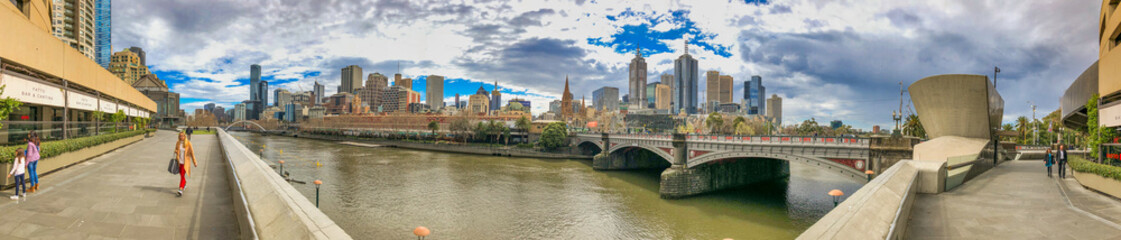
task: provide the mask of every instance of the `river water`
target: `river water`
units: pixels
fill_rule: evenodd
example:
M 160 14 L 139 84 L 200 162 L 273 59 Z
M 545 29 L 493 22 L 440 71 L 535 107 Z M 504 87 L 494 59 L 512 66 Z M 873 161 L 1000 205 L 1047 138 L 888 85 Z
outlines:
M 232 133 L 255 153 L 265 147 L 264 156 L 267 161 L 285 160 L 285 169 L 293 178 L 309 184 L 292 184 L 314 203 L 316 196 L 313 180 L 321 179 L 320 208 L 355 239 L 411 239 L 414 227 L 425 226 L 432 230 L 431 239 L 793 239 L 833 207 L 832 199 L 825 193 L 832 189 L 839 189 L 848 194 L 855 192 L 862 184 L 804 164 L 790 163 L 791 176 L 787 179 L 766 182 L 678 200 L 663 200 L 658 195 L 660 170 L 594 172 L 588 160 L 561 160 L 483 156 L 343 145 L 335 142 L 241 133 Z

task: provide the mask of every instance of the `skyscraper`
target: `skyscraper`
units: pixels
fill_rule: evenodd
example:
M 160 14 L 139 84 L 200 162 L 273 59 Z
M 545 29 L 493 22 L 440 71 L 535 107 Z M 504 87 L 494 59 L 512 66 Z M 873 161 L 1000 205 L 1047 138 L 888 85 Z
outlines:
M 455 94 L 455 99 L 453 104 L 456 109 L 458 110 L 462 108 L 462 105 L 460 105 L 460 94 L 458 93 Z
M 719 77 L 720 81 L 719 82 L 720 88 L 718 96 L 719 103 L 733 103 L 733 84 L 734 80 L 732 76 L 726 75 L 722 75 Z
M 112 53 L 111 40 L 111 0 L 96 0 L 95 7 L 95 48 L 96 62 L 104 68 L 108 69 Z
M 258 98 L 259 101 L 255 103 L 257 107 L 255 110 L 256 112 L 254 115 L 257 117 L 253 120 L 258 120 L 262 119 L 261 112 L 262 114 L 268 102 L 269 96 L 268 98 L 269 93 L 268 88 L 268 82 L 264 80 L 260 80 L 258 87 L 258 94 L 261 94 Z
M 639 108 L 646 108 L 647 88 L 646 84 L 647 76 L 647 65 L 641 53 L 641 49 L 639 46 L 636 50 L 636 56 L 631 62 L 629 68 L 629 96 L 628 103 Z
M 430 108 L 434 110 L 438 110 L 444 107 L 443 99 L 444 97 L 444 77 L 436 75 L 429 75 L 426 79 L 426 98 L 425 103 L 429 105 Z
M 491 100 L 490 105 L 490 110 L 494 111 L 502 109 L 501 108 L 502 104 L 502 100 L 500 91 L 499 86 L 495 80 L 493 92 L 491 92 L 490 99 Z
M 688 52 L 688 39 L 685 43 L 684 54 L 674 61 L 675 64 L 674 73 L 675 80 L 672 88 L 673 94 L 672 104 L 673 104 L 672 112 L 676 114 L 683 110 L 689 114 L 696 114 L 698 103 L 698 94 L 697 87 L 698 77 L 697 60 L 692 57 Z
M 593 92 L 593 108 L 597 110 L 608 111 L 619 111 L 619 89 L 614 87 L 604 87 L 599 89 L 598 89 Z
M 720 76 L 718 71 L 707 71 L 705 75 L 706 84 L 705 97 L 707 106 L 709 102 L 719 101 L 721 88 L 720 81 Z M 706 109 L 712 109 L 711 105 Z
M 318 83 L 318 81 L 315 81 L 313 85 L 313 94 L 312 98 L 313 98 L 312 102 L 316 105 L 322 104 L 322 98 L 324 98 L 324 85 Z
M 672 93 L 670 85 L 664 84 L 656 84 L 655 92 L 656 100 L 654 107 L 659 110 L 670 110 L 671 106 Z
M 261 73 L 261 69 L 260 65 L 255 64 L 251 65 L 250 88 L 250 101 L 258 101 L 259 94 L 257 86 L 260 81 Z
M 356 65 L 351 65 L 341 69 L 341 82 L 338 88 L 338 93 L 352 93 L 359 88 L 361 88 L 362 78 L 362 68 Z
M 93 1 L 89 0 L 51 0 L 51 19 L 53 31 L 53 35 L 92 60 L 97 61 L 95 44 L 96 40 L 95 5 Z
M 657 100 L 656 101 L 657 95 L 657 86 L 662 83 L 656 82 L 652 82 L 654 83 L 648 83 L 646 86 L 646 94 L 647 92 L 646 104 L 648 108 L 654 108 L 656 104 Z
M 781 126 L 782 122 L 782 99 L 775 94 L 771 98 L 767 99 L 766 105 L 770 107 L 766 107 L 766 116 L 770 118 L 774 126 Z
M 762 80 L 759 75 L 752 76 L 750 81 L 745 81 L 744 92 L 744 97 L 748 114 L 766 114 L 765 99 L 765 88 L 762 84 Z

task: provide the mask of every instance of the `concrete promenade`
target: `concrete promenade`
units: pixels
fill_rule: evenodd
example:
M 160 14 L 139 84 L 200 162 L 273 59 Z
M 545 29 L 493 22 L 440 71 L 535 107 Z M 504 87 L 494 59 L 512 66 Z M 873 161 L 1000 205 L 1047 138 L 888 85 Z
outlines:
M 175 141 L 176 133 L 169 131 L 159 131 L 155 136 L 110 152 L 85 162 L 41 178 L 40 192 L 29 194 L 26 200 L 15 201 L 7 198 L 14 192 L 10 189 L 4 190 L 0 195 L 0 239 L 97 239 L 112 238 L 135 239 L 235 239 L 238 235 L 238 222 L 234 215 L 224 161 L 214 135 L 192 136 L 199 167 L 193 170 L 183 197 L 175 197 L 179 176 L 167 173 L 166 169 Z
M 1048 178 L 1042 161 L 1011 161 L 1000 165 L 951 191 L 935 195 L 920 194 L 914 205 L 907 231 L 907 239 L 1121 239 L 1121 200 L 1113 199 L 1085 189 L 1074 180 L 1071 174 L 1063 181 L 1055 173 L 1054 178 Z

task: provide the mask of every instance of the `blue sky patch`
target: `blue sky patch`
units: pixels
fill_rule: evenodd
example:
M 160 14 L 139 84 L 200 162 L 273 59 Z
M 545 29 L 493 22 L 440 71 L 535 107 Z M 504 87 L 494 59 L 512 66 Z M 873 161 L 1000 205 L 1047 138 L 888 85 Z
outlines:
M 693 36 L 689 39 L 691 45 L 713 52 L 717 55 L 724 57 L 731 57 L 730 46 L 711 43 L 717 34 L 703 32 L 688 16 L 689 12 L 684 10 L 670 12 L 669 16 L 658 14 L 649 14 L 628 9 L 618 14 L 605 17 L 611 21 L 617 21 L 626 18 L 641 18 L 645 20 L 641 25 L 626 25 L 619 28 L 617 32 L 610 36 L 610 42 L 601 37 L 587 39 L 588 44 L 613 48 L 616 53 L 633 53 L 637 47 L 642 46 L 643 55 L 651 55 L 663 53 L 672 53 L 678 47 L 671 47 L 661 41 L 682 39 L 687 35 Z M 652 30 L 656 25 L 664 22 L 671 24 L 676 27 L 666 31 Z

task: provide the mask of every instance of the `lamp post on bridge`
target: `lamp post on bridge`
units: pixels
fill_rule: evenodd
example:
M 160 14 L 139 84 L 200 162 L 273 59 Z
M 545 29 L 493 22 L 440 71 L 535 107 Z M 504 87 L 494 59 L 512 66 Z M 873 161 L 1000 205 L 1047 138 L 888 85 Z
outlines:
M 833 197 L 834 208 L 835 207 L 839 204 L 839 197 L 843 196 L 844 194 L 841 190 L 837 189 L 834 189 L 830 191 L 827 194 Z

